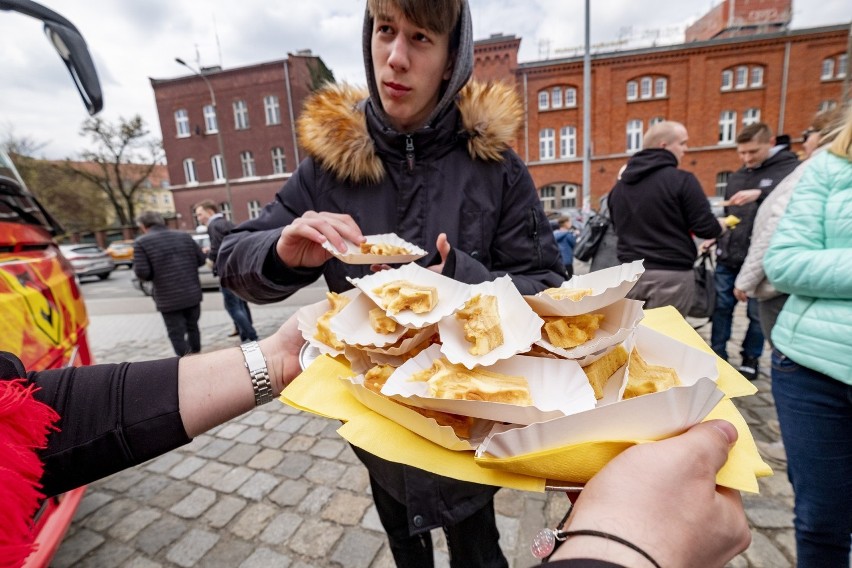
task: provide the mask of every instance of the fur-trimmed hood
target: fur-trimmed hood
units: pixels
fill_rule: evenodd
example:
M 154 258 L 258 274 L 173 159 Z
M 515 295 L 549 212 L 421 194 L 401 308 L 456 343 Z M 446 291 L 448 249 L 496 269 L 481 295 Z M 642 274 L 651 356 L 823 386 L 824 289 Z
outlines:
M 354 182 L 377 182 L 384 177 L 384 167 L 367 124 L 366 110 L 368 94 L 366 89 L 345 85 L 330 84 L 309 97 L 297 125 L 299 142 L 309 155 L 323 167 L 333 172 L 339 179 Z M 523 119 L 523 109 L 518 95 L 513 88 L 501 83 L 485 83 L 469 82 L 461 91 L 456 103 L 461 119 L 459 138 L 465 140 L 469 154 L 474 160 L 497 161 L 514 140 Z

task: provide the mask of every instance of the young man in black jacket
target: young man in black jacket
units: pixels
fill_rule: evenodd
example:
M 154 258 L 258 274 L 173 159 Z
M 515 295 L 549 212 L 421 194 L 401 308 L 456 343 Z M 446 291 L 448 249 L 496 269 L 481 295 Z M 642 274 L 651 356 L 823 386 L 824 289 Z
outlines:
M 724 229 L 712 213 L 706 196 L 694 174 L 678 169 L 687 148 L 688 132 L 682 124 L 672 121 L 663 121 L 650 127 L 643 138 L 643 150 L 631 157 L 608 197 L 609 214 L 618 237 L 617 251 L 620 263 L 644 259 L 645 273 L 629 294 L 629 298 L 643 300 L 646 308 L 672 305 L 685 317 L 692 305 L 694 286 L 693 265 L 697 257 L 697 250 L 691 234 L 706 239 L 717 238 Z
M 717 266 L 715 275 L 716 295 L 715 309 L 712 319 L 711 346 L 718 356 L 726 360 L 728 356 L 726 347 L 731 335 L 733 312 L 737 302 L 734 292 L 734 283 L 749 249 L 754 221 L 759 206 L 780 181 L 795 169 L 799 162 L 795 154 L 775 144 L 775 139 L 769 126 L 763 123 L 755 123 L 744 128 L 736 138 L 738 155 L 744 165 L 729 178 L 725 195 L 728 204 L 725 208 L 726 215 L 735 215 L 740 221 L 716 242 Z M 746 305 L 749 323 L 742 345 L 742 360 L 739 370 L 747 379 L 754 380 L 758 374 L 758 362 L 763 350 L 764 339 L 759 320 L 757 301 L 751 297 Z

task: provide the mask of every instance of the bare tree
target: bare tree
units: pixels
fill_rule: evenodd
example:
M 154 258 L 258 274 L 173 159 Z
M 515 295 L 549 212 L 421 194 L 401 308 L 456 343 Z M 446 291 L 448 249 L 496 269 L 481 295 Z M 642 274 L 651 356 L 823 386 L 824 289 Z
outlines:
M 128 226 L 133 224 L 136 214 L 135 207 L 136 195 L 152 172 L 164 157 L 160 140 L 149 138 L 150 133 L 139 114 L 128 120 L 120 117 L 117 125 L 98 117 L 87 118 L 83 123 L 80 134 L 91 139 L 95 146 L 94 150 L 87 150 L 82 153 L 82 163 L 66 160 L 65 167 L 77 175 L 94 183 L 101 189 L 115 210 L 120 225 Z M 88 166 L 84 163 L 89 161 L 92 165 Z

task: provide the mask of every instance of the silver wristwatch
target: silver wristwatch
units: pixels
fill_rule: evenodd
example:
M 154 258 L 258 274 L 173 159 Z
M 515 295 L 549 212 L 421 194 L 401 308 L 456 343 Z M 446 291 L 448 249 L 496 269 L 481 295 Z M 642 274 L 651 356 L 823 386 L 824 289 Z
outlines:
M 273 400 L 272 386 L 267 367 L 266 360 L 258 344 L 255 340 L 241 344 L 241 347 L 245 360 L 245 365 L 248 370 L 250 375 L 255 397 L 255 405 L 259 406 Z

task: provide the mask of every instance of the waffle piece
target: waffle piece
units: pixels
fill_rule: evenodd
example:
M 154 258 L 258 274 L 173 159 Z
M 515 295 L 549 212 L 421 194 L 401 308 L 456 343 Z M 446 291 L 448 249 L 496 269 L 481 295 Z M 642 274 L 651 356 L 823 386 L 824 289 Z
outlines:
M 494 402 L 524 406 L 529 406 L 533 404 L 527 380 L 520 376 L 511 376 L 479 369 L 469 370 L 462 366 L 453 364 L 443 358 L 435 360 L 430 368 L 413 374 L 411 380 L 423 381 L 428 383 L 428 395 L 434 398 Z
M 558 316 L 544 317 L 545 323 L 543 328 L 549 342 L 556 347 L 567 349 L 583 344 L 594 336 L 604 318 L 604 314 L 583 314 L 574 316 Z
M 437 305 L 438 295 L 436 287 L 419 285 L 403 280 L 394 280 L 374 289 L 373 293 L 380 297 L 384 308 L 391 314 L 395 314 L 405 309 L 409 309 L 416 314 L 427 313 Z
M 635 347 L 631 352 L 628 367 L 628 382 L 623 397 L 625 399 L 666 390 L 671 387 L 682 385 L 675 370 L 664 366 L 648 364 L 639 354 Z
M 370 254 L 386 256 L 401 255 L 408 255 L 412 253 L 407 248 L 387 243 L 370 243 L 366 242 L 360 244 L 360 252 L 364 254 Z
M 390 334 L 395 332 L 397 328 L 398 323 L 386 315 L 384 310 L 380 308 L 374 308 L 369 311 L 369 321 L 372 328 L 376 333 L 383 334 Z
M 573 301 L 577 301 L 586 296 L 592 295 L 594 289 L 588 288 L 584 289 L 576 288 L 565 288 L 560 287 L 556 288 L 545 289 L 543 293 L 555 300 L 560 300 L 567 299 Z
M 337 350 L 343 350 L 345 346 L 335 335 L 330 329 L 330 319 L 344 308 L 350 301 L 348 297 L 332 292 L 327 292 L 326 296 L 331 307 L 330 309 L 317 319 L 317 331 L 313 338 Z
M 463 327 L 465 340 L 473 344 L 469 349 L 469 353 L 476 356 L 488 353 L 504 343 L 504 338 L 500 323 L 497 296 L 477 294 L 466 302 L 463 308 L 456 312 L 456 318 L 464 322 Z
M 596 400 L 603 398 L 603 391 L 606 384 L 610 377 L 622 366 L 627 362 L 628 354 L 626 350 L 622 345 L 619 345 L 603 357 L 582 368 L 588 379 L 593 389 Z

